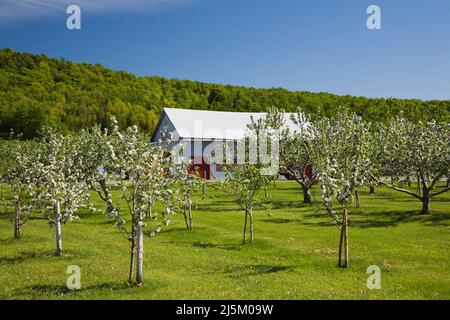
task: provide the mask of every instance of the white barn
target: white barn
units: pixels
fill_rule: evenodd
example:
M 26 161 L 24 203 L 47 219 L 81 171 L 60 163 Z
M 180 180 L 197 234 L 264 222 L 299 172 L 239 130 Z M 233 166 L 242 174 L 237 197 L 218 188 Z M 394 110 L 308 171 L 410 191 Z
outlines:
M 187 145 L 184 151 L 184 157 L 193 160 L 195 164 L 194 166 L 200 177 L 207 179 L 224 179 L 223 165 L 219 164 L 209 164 L 203 157 L 205 149 L 214 141 L 223 141 L 229 144 L 235 144 L 238 140 L 243 139 L 248 131 L 247 127 L 251 122 L 252 117 L 256 121 L 266 115 L 265 113 L 230 112 L 199 110 L 168 108 L 164 108 L 151 139 L 152 142 L 167 139 L 171 133 L 172 144 L 171 148 L 182 142 Z M 290 118 L 290 113 L 284 114 L 287 126 L 296 131 L 296 126 Z

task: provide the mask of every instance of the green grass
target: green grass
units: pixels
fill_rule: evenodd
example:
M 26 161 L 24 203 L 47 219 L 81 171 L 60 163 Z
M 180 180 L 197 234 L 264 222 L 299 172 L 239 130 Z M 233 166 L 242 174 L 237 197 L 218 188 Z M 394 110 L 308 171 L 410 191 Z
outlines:
M 208 187 L 206 200 L 200 201 L 194 215 L 194 231 L 185 230 L 183 216 L 176 216 L 172 223 L 157 238 L 145 238 L 144 287 L 131 289 L 127 284 L 129 249 L 127 242 L 103 215 L 81 213 L 81 219 L 63 227 L 64 257 L 54 257 L 53 229 L 48 228 L 46 221 L 37 215 L 24 226 L 23 237 L 19 240 L 12 239 L 12 226 L 6 213 L 0 213 L 0 299 L 450 299 L 450 193 L 444 194 L 432 201 L 432 216 L 419 216 L 420 203 L 408 196 L 382 188 L 372 195 L 361 190 L 361 209 L 350 208 L 350 268 L 346 270 L 337 268 L 337 251 L 339 232 L 315 205 L 302 205 L 299 185 L 289 182 L 280 182 L 269 190 L 274 208 L 255 210 L 255 243 L 242 246 L 243 214 L 230 198 Z M 69 265 L 81 266 L 81 290 L 73 292 L 66 289 L 67 269 Z M 368 290 L 366 268 L 371 265 L 377 265 L 382 269 L 381 290 Z

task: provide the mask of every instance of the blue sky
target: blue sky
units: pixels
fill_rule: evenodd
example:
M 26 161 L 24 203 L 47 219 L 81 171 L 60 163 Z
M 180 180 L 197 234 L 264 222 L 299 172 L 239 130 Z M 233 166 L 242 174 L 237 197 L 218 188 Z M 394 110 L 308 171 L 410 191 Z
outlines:
M 113 69 L 124 70 L 140 75 L 153 75 L 218 83 L 258 87 L 282 87 L 292 90 L 302 90 L 373 97 L 388 97 L 434 99 L 450 99 L 450 0 L 415 1 L 411 0 L 344 0 L 340 1 L 328 0 L 117 0 L 42 0 L 0 0 L 0 47 L 8 47 L 18 51 L 41 53 L 78 62 L 100 63 Z M 79 4 L 82 11 L 82 30 L 66 30 L 67 4 Z M 370 30 L 366 29 L 367 7 L 371 4 L 380 5 L 382 12 L 382 30 Z

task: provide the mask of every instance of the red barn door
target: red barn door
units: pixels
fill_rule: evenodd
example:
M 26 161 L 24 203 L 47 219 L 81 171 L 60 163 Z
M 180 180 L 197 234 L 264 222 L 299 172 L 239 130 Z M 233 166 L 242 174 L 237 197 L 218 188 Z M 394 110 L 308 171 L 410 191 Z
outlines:
M 193 164 L 191 165 L 189 170 L 190 174 L 195 174 L 199 177 L 203 179 L 210 180 L 211 176 L 210 169 L 210 165 L 205 163 L 202 158 L 202 163 L 200 164 Z M 193 157 L 192 160 L 194 160 Z

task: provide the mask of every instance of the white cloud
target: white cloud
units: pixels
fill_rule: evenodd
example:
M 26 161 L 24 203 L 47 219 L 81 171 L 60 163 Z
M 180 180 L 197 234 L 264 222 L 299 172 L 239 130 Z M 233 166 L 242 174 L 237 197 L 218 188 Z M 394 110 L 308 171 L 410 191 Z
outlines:
M 121 12 L 139 12 L 167 8 L 177 5 L 183 5 L 191 3 L 194 0 L 0 0 L 0 24 L 9 23 L 17 21 L 32 19 L 40 19 L 60 15 L 66 15 L 66 7 L 74 4 L 80 6 L 82 12 L 100 13 Z

